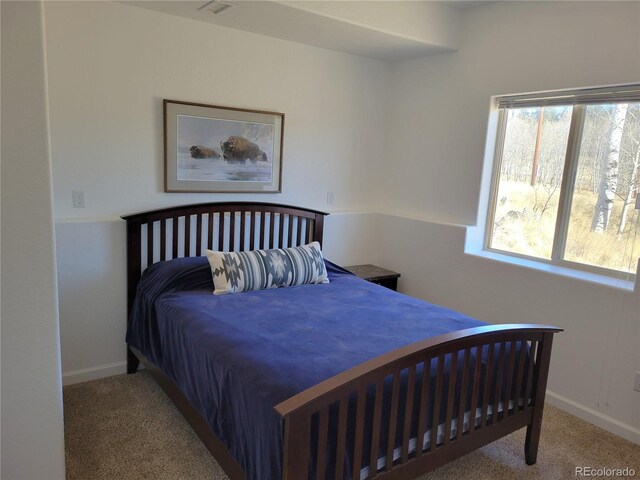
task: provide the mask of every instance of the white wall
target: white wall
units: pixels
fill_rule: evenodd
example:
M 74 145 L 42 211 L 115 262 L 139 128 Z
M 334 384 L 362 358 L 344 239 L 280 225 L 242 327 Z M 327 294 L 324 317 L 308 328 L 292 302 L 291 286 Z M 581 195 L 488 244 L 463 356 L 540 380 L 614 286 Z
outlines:
M 233 199 L 289 203 L 338 212 L 369 210 L 378 195 L 368 187 L 378 174 L 386 108 L 385 92 L 389 65 L 382 62 L 242 32 L 112 2 L 50 2 L 46 4 L 47 45 L 52 138 L 54 196 L 59 265 L 62 365 L 66 383 L 122 371 L 125 357 L 124 330 L 126 315 L 125 293 L 124 226 L 119 215 L 167 205 Z M 163 192 L 162 98 L 285 112 L 283 175 L 283 193 L 271 195 L 170 194 Z M 357 239 L 368 237 L 368 225 L 345 213 L 328 217 L 325 249 L 329 257 L 348 262 L 369 261 L 376 253 Z M 86 209 L 72 209 L 71 190 L 85 190 Z M 348 238 L 354 239 L 350 254 L 335 247 Z M 335 205 L 326 205 L 327 191 L 334 192 Z
M 454 50 L 458 46 L 460 10 L 444 2 L 391 1 L 383 2 L 376 0 L 371 1 L 303 2 L 295 0 L 279 2 L 289 6 L 371 29 L 392 34 L 401 37 L 414 39 L 450 50 Z
M 638 296 L 601 286 L 463 255 L 464 229 L 447 224 L 475 225 L 480 206 L 478 200 L 491 95 L 640 81 L 640 4 L 633 2 L 500 2 L 465 11 L 460 51 L 392 65 L 386 154 L 396 169 L 380 181 L 386 215 L 380 217 L 381 246 L 379 256 L 387 267 L 403 272 L 399 287 L 410 294 L 457 309 L 492 323 L 533 322 L 555 324 L 565 328 L 554 347 L 549 389 L 556 395 L 551 401 L 640 443 L 640 394 L 632 390 L 635 369 L 640 370 L 640 306 Z
M 225 199 L 255 199 L 285 203 L 303 201 L 309 207 L 326 208 L 326 191 L 335 191 L 333 210 L 360 210 L 366 208 L 375 194 L 367 187 L 380 159 L 377 140 L 384 131 L 385 91 L 388 67 L 386 63 L 256 35 L 111 2 L 47 2 L 46 8 L 55 210 L 56 220 L 114 219 L 125 213 L 168 205 Z M 163 194 L 162 98 L 285 112 L 283 194 L 249 196 L 243 195 Z M 71 190 L 85 190 L 86 209 L 72 209 Z
M 640 77 L 640 5 L 636 2 L 547 2 L 526 1 L 522 2 L 498 2 L 464 11 L 459 52 L 393 64 L 389 92 L 390 108 L 387 125 L 387 155 L 394 166 L 393 174 L 384 176 L 381 190 L 386 211 L 458 224 L 475 225 L 490 97 L 494 95 L 638 81 Z
M 2 194 L 1 280 L 2 288 L 2 368 L 1 418 L 2 424 L 1 478 L 6 479 L 63 479 L 65 474 L 56 277 L 52 212 L 52 189 L 44 48 L 43 7 L 41 2 L 3 2 L 1 6 L 2 76 L 1 80 L 2 168 L 1 188 Z

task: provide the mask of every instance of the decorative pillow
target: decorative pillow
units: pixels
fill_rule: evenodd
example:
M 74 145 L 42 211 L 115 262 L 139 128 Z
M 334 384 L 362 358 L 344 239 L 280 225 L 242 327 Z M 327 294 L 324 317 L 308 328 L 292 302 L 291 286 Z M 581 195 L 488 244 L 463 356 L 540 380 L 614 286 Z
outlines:
M 213 293 L 217 295 L 229 293 L 237 293 L 247 291 L 307 284 L 329 283 L 328 277 L 319 242 L 313 242 L 307 245 L 283 249 L 258 250 L 241 252 L 222 252 L 207 250 L 206 253 L 211 267 L 215 289 Z

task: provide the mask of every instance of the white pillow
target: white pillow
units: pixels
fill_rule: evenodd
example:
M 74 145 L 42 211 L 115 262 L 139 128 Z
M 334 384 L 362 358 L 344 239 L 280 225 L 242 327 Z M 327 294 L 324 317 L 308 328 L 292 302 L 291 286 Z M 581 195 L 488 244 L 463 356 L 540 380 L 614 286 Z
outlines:
M 283 249 L 257 250 L 241 252 L 223 252 L 207 250 L 206 254 L 211 267 L 215 289 L 213 293 L 216 295 L 306 284 L 316 284 L 329 283 L 328 277 L 319 242 L 313 242 L 307 245 Z

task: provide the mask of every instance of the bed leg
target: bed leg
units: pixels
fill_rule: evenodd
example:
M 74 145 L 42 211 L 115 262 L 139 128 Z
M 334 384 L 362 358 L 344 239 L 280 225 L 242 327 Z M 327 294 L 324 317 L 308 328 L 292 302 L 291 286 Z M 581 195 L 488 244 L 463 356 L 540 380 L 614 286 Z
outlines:
M 137 357 L 129 347 L 127 347 L 127 374 L 131 374 L 136 373 L 139 364 L 139 360 Z
M 542 412 L 540 412 L 539 418 L 533 420 L 531 424 L 528 425 L 526 433 L 525 446 L 525 460 L 527 465 L 533 465 L 536 463 L 542 422 Z
M 553 337 L 553 333 L 544 333 L 540 346 L 536 354 L 536 359 L 534 371 L 533 412 L 531 422 L 527 428 L 525 444 L 525 460 L 528 465 L 532 465 L 536 463 L 541 430 L 546 389 Z

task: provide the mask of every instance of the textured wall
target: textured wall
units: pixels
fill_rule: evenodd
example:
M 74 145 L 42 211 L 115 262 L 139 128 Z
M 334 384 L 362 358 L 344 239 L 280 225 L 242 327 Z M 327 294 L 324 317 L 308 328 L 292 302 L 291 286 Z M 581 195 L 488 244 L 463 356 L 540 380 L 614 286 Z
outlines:
M 301 203 L 308 207 L 326 208 L 327 191 L 334 191 L 334 210 L 354 210 L 367 208 L 376 195 L 369 188 L 372 177 L 378 175 L 380 155 L 378 139 L 384 134 L 385 91 L 388 67 L 386 63 L 256 35 L 113 2 L 47 2 L 46 10 L 55 212 L 57 220 L 115 219 L 124 214 L 165 205 L 235 199 Z M 162 98 L 273 111 L 285 112 L 283 174 L 283 193 L 270 195 L 190 194 L 164 194 Z M 85 190 L 85 209 L 72 209 L 71 190 Z
M 2 354 L 1 367 L 2 383 L 1 406 L 2 438 L 2 464 L 0 476 L 4 479 L 65 479 L 59 335 L 52 199 L 52 183 L 48 131 L 46 75 L 44 52 L 43 2 L 1 2 L 1 8 L 2 76 L 1 80 L 2 112 L 2 172 L 1 185 L 2 197 L 1 280 Z
M 640 81 L 640 4 L 633 2 L 525 2 L 498 2 L 466 10 L 463 19 L 460 46 L 457 52 L 393 64 L 390 83 L 386 154 L 390 164 L 381 184 L 385 211 L 463 225 L 475 225 L 478 208 L 485 208 L 478 202 L 491 95 L 496 95 Z

